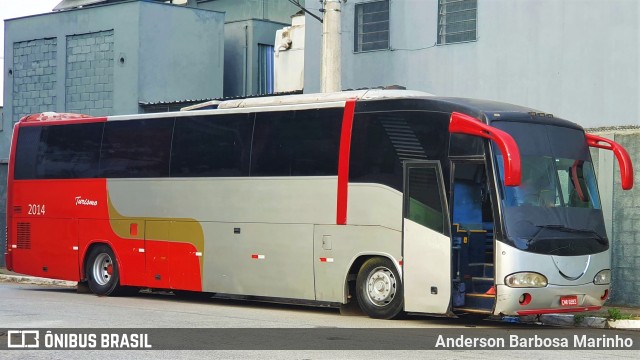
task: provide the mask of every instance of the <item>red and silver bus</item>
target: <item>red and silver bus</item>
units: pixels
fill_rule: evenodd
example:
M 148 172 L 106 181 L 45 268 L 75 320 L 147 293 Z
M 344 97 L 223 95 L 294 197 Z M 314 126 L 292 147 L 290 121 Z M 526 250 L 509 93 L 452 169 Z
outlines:
M 393 318 L 401 312 L 454 315 L 460 313 L 511 315 L 599 309 L 608 297 L 610 284 L 610 243 L 605 228 L 589 147 L 613 150 L 619 162 L 623 189 L 633 186 L 633 169 L 627 152 L 613 141 L 586 133 L 579 125 L 523 107 L 488 101 L 438 97 L 417 91 L 365 90 L 348 92 L 231 100 L 218 103 L 216 109 L 109 117 L 46 113 L 24 117 L 14 128 L 8 175 L 8 236 L 6 258 L 8 269 L 24 274 L 82 282 L 98 295 L 115 295 L 142 288 L 253 296 L 261 298 L 300 299 L 337 306 L 356 302 L 365 313 L 376 318 Z

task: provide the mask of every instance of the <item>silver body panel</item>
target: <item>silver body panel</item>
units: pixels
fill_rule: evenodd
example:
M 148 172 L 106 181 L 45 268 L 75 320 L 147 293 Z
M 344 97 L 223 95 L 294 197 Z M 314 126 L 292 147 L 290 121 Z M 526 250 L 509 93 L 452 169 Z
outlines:
M 605 302 L 599 298 L 610 285 L 596 285 L 592 283 L 596 274 L 602 270 L 610 268 L 610 251 L 589 255 L 561 257 L 531 253 L 520 250 L 496 240 L 495 257 L 496 255 L 495 276 L 497 299 L 494 314 L 509 314 L 513 315 L 520 311 L 532 309 L 561 309 L 560 296 L 571 295 L 578 295 L 579 306 L 600 306 Z M 505 277 L 516 272 L 536 272 L 545 276 L 548 280 L 548 286 L 543 288 L 511 288 L 505 285 Z M 524 306 L 518 303 L 519 297 L 526 292 L 532 295 L 532 302 Z M 576 279 L 568 278 L 562 274 L 562 270 L 578 275 Z
M 202 291 L 233 294 L 302 299 L 347 303 L 346 278 L 351 266 L 358 257 L 376 255 L 390 258 L 396 264 L 399 274 L 401 254 L 402 193 L 377 184 L 349 184 L 349 195 L 348 225 L 335 225 L 336 215 L 337 177 L 263 177 L 259 178 L 135 179 L 109 179 L 108 186 L 110 199 L 117 211 L 125 217 L 191 219 L 200 223 L 204 237 Z

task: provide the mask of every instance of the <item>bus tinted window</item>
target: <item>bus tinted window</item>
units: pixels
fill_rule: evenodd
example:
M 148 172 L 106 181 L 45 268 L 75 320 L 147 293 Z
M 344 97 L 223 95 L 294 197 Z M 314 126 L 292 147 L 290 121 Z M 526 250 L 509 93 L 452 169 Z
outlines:
M 206 177 L 249 176 L 249 160 L 251 147 L 252 121 L 246 113 L 236 115 L 226 115 L 179 118 L 176 121 L 173 140 L 171 162 L 171 176 L 181 177 L 198 176 Z
M 441 193 L 439 189 L 437 168 L 428 168 L 416 167 L 409 169 L 408 175 L 407 204 L 406 212 L 407 218 L 440 233 L 444 233 L 444 220 Z
M 104 123 L 90 123 L 88 124 L 76 124 L 60 126 L 50 126 L 42 127 L 36 174 L 37 178 L 44 179 L 94 178 L 98 176 L 98 165 L 101 139 Z
M 350 181 L 376 183 L 387 185 L 402 192 L 402 162 L 406 160 L 442 160 L 447 153 L 448 133 L 448 118 L 446 114 L 420 111 L 396 111 L 390 112 L 359 113 L 355 116 L 353 129 L 350 166 Z
M 20 128 L 16 156 L 15 179 L 60 179 L 93 178 L 98 176 L 98 163 L 102 133 L 103 123 L 91 123 L 87 124 L 76 124 L 60 126 L 28 127 Z
M 273 112 L 257 113 L 256 118 L 252 153 L 251 176 L 298 176 L 302 175 L 317 176 L 337 175 L 340 135 L 343 109 L 320 109 L 289 112 Z
M 16 149 L 14 174 L 14 178 L 20 180 L 36 178 L 36 169 L 37 151 L 39 147 L 40 135 L 42 127 L 36 126 L 24 127 L 19 128 L 19 134 Z
M 128 177 L 134 178 L 155 177 L 169 177 L 169 165 L 171 141 L 174 119 L 149 119 L 130 121 L 116 121 L 105 123 L 104 134 L 100 160 L 100 167 L 101 177 L 121 178 Z
M 465 156 L 484 155 L 484 143 L 482 138 L 475 136 L 468 135 L 464 134 L 454 134 L 456 133 L 450 135 L 450 145 L 449 156 Z

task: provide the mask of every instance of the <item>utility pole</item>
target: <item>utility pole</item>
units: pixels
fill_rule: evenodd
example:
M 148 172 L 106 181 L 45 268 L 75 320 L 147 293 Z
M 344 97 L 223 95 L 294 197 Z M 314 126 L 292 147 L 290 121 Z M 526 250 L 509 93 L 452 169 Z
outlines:
M 322 51 L 321 78 L 321 92 L 338 92 L 342 90 L 341 81 L 341 4 L 342 0 L 324 0 L 323 38 Z

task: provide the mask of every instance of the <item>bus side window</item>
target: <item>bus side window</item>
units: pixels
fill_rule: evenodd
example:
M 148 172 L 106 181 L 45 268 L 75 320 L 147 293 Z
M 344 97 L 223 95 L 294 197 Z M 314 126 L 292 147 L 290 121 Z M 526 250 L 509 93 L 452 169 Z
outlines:
M 171 161 L 171 176 L 180 177 L 231 177 L 248 176 L 253 120 L 246 114 L 236 114 L 232 115 L 215 115 L 180 118 L 176 120 L 173 138 Z
M 104 129 L 103 142 L 100 157 L 100 169 L 101 177 L 126 178 L 168 177 L 171 143 L 174 121 L 172 117 L 162 119 L 151 119 L 107 122 Z
M 36 179 L 36 166 L 38 155 L 38 151 L 42 127 L 38 126 L 33 126 L 29 127 L 21 127 L 19 130 L 19 134 L 16 148 L 15 161 L 14 178 L 18 180 Z
M 86 124 L 73 124 L 67 125 L 33 126 L 20 128 L 16 153 L 15 179 L 61 179 L 94 178 L 98 176 L 98 162 L 103 123 L 90 123 Z
M 42 128 L 37 170 L 37 177 L 41 179 L 63 179 L 86 178 L 94 178 L 98 176 L 98 165 L 101 139 L 104 123 L 90 123 L 88 124 L 75 124 L 60 126 L 47 126 Z
M 343 108 L 319 109 L 298 111 L 276 112 L 262 112 L 256 113 L 255 126 L 252 148 L 251 167 L 251 176 L 336 176 L 338 171 L 338 158 Z

